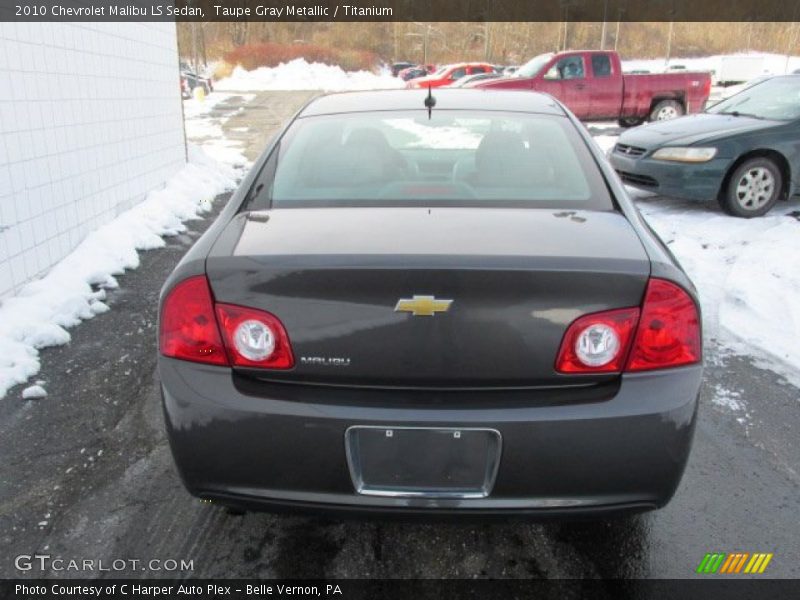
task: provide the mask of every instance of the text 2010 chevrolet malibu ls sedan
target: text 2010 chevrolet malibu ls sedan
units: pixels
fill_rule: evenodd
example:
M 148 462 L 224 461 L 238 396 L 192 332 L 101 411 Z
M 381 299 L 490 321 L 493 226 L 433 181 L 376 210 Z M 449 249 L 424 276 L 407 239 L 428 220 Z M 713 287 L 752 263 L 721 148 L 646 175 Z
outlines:
M 579 122 L 552 98 L 537 94 L 459 89 L 436 91 L 431 111 L 423 105 L 428 92 L 408 90 L 331 95 L 311 101 L 273 141 L 214 224 L 187 254 L 164 286 L 161 303 L 159 367 L 170 445 L 182 479 L 191 494 L 235 507 L 423 515 L 450 513 L 549 516 L 651 509 L 667 503 L 679 483 L 691 446 L 702 367 L 699 311 L 693 287 L 665 246 L 641 221 L 619 181 Z

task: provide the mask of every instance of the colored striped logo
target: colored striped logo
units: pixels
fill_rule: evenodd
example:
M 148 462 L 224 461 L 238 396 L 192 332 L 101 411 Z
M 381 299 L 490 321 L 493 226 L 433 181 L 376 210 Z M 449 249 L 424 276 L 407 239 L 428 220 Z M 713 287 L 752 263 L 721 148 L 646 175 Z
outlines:
M 706 553 L 696 570 L 700 574 L 757 574 L 764 573 L 767 566 L 773 557 L 773 553 Z

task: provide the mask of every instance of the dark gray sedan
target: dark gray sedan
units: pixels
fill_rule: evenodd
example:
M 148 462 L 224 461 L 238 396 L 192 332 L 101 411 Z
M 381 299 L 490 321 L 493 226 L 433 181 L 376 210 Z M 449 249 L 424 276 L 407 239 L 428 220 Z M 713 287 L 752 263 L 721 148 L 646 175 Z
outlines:
M 161 299 L 159 367 L 168 434 L 176 464 L 187 489 L 195 496 L 232 507 L 360 513 L 564 516 L 647 510 L 665 505 L 677 488 L 691 447 L 702 369 L 700 318 L 694 287 L 661 241 L 642 222 L 618 180 L 582 126 L 561 104 L 542 94 L 461 90 L 435 90 L 434 107 L 423 90 L 350 93 L 323 97 L 310 102 L 272 142 L 211 228 L 189 251 L 164 286 Z
M 771 78 L 747 88 L 701 113 L 668 122 L 652 123 L 623 133 L 608 158 L 626 184 L 662 195 L 691 200 L 718 200 L 723 210 L 732 215 L 748 218 L 765 215 L 778 200 L 791 198 L 796 192 L 800 170 L 800 75 Z

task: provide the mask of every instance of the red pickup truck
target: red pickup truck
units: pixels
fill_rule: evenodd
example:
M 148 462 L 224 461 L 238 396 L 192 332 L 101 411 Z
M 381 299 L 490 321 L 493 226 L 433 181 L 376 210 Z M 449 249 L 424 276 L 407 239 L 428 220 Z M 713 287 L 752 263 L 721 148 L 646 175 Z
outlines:
M 509 77 L 479 82 L 470 87 L 501 89 L 528 90 L 548 93 L 560 100 L 580 119 L 590 121 L 617 119 L 623 127 L 635 126 L 646 120 L 664 120 L 703 110 L 711 89 L 711 77 L 709 73 L 680 72 L 657 74 L 623 74 L 619 54 L 608 51 L 569 51 L 556 54 L 546 54 L 535 57 Z

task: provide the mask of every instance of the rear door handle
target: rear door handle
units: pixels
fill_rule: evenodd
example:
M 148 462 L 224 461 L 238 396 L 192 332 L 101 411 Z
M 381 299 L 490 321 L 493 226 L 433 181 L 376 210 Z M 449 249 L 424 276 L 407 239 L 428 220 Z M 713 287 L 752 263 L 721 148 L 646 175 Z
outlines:
M 581 83 L 580 84 L 576 84 L 575 87 L 576 89 L 581 90 L 585 88 L 585 84 Z

